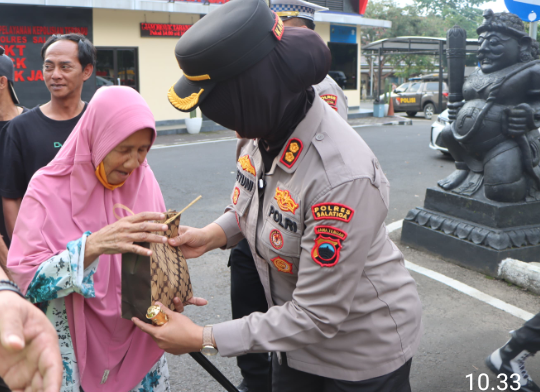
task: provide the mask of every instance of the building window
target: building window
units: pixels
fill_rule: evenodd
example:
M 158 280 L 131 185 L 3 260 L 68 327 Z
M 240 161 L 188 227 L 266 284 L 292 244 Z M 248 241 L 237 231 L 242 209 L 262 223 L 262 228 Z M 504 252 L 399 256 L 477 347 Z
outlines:
M 122 85 L 132 87 L 139 92 L 139 88 L 138 48 L 134 47 L 97 47 L 96 82 L 96 89 L 109 85 Z
M 358 44 L 353 44 L 329 42 L 328 46 L 330 49 L 332 57 L 331 70 L 329 73 L 344 90 L 357 90 L 357 81 L 358 67 L 357 63 L 358 59 Z M 344 77 L 346 80 L 342 81 Z M 337 80 L 336 78 L 340 79 L 342 80 Z

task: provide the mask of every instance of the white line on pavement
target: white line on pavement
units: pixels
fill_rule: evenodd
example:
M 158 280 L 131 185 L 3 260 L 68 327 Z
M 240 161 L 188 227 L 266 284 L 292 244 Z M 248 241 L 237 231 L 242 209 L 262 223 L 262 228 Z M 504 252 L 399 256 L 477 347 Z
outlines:
M 199 145 L 203 144 L 216 143 L 237 140 L 237 138 L 235 137 L 231 137 L 227 138 L 223 138 L 204 141 L 196 142 L 192 142 L 182 143 L 167 145 L 156 145 L 152 147 L 152 150 L 159 149 L 188 146 Z
M 415 264 L 405 260 L 405 266 L 409 269 L 451 287 L 456 290 L 472 297 L 510 314 L 526 321 L 534 317 L 534 314 L 521 309 L 498 299 L 482 292 L 472 287 L 434 271 Z M 402 227 L 403 220 L 400 220 L 387 225 L 387 229 L 389 233 Z

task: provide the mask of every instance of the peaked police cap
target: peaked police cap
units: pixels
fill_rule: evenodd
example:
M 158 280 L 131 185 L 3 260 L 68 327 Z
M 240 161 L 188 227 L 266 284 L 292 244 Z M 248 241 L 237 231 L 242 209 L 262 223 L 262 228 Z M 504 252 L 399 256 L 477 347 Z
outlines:
M 168 93 L 169 100 L 174 107 L 183 112 L 188 112 L 196 109 L 218 82 L 233 78 L 254 65 L 268 55 L 281 39 L 284 30 L 282 21 L 268 6 L 263 0 L 232 0 L 204 17 L 193 25 L 179 40 L 176 45 L 175 53 L 178 63 L 184 74 L 175 85 L 171 87 Z

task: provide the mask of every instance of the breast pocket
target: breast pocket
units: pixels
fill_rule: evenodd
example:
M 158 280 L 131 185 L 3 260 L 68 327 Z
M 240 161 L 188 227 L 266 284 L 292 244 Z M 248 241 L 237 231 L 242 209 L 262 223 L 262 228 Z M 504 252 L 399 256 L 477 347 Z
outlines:
M 266 208 L 263 227 L 258 239 L 268 248 L 270 254 L 277 254 L 283 256 L 291 257 L 297 259 L 300 257 L 301 247 L 302 225 L 301 220 L 291 215 L 280 210 L 276 203 L 271 203 L 264 208 Z

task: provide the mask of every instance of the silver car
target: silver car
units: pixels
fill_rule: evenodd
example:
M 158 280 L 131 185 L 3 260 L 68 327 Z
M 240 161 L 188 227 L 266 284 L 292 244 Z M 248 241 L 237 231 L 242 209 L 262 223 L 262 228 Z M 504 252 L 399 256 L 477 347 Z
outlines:
M 429 147 L 434 150 L 437 150 L 441 152 L 446 155 L 451 155 L 443 142 L 441 133 L 444 127 L 449 123 L 448 114 L 448 110 L 444 110 L 438 117 L 436 121 L 432 124 L 431 129 L 431 137 Z

